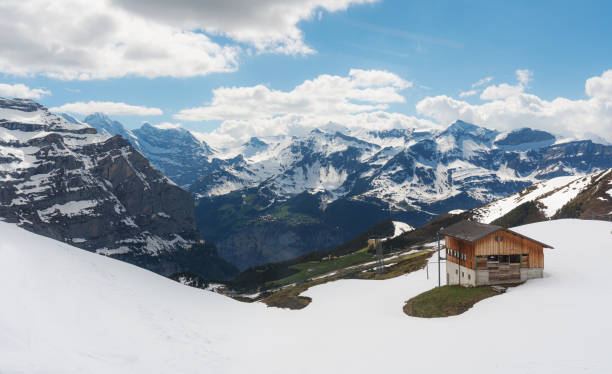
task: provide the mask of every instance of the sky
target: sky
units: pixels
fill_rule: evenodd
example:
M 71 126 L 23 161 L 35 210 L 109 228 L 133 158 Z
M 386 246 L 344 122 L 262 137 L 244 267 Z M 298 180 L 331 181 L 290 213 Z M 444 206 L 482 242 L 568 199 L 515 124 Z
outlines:
M 58 112 L 69 112 L 81 118 L 92 112 L 103 112 L 134 129 L 144 122 L 174 124 L 203 134 L 207 141 L 220 144 L 240 143 L 252 136 L 295 134 L 332 122 L 346 126 L 371 129 L 406 128 L 441 128 L 459 119 L 502 131 L 528 126 L 546 130 L 562 136 L 612 141 L 612 22 L 612 3 L 605 1 L 512 1 L 276 0 L 173 0 L 104 0 L 93 2 L 85 0 L 0 0 L 0 96 L 29 97 Z

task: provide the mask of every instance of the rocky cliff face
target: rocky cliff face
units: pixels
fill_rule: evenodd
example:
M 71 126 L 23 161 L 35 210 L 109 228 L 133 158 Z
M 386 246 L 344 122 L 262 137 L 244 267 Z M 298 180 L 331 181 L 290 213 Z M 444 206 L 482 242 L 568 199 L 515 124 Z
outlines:
M 97 133 L 95 129 L 85 124 L 73 123 L 50 113 L 43 107 L 29 100 L 14 100 L 0 99 L 0 218 L 6 221 L 14 222 L 31 231 L 101 254 L 118 258 L 166 275 L 181 271 L 192 271 L 210 278 L 224 278 L 236 270 L 217 256 L 214 248 L 202 242 L 194 220 L 193 203 L 190 193 L 180 188 L 157 170 L 123 137 Z

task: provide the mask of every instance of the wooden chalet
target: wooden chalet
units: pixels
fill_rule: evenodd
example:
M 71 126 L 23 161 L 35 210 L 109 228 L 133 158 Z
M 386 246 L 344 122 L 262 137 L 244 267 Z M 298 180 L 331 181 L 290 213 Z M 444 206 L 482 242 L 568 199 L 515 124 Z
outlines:
M 543 276 L 544 261 L 543 248 L 553 248 L 553 247 L 500 226 L 486 224 L 470 221 L 462 221 L 442 230 L 440 234 L 445 235 L 446 247 L 446 260 L 447 284 L 451 285 L 456 284 L 467 286 L 474 286 L 511 283 L 516 283 L 534 278 L 539 278 Z

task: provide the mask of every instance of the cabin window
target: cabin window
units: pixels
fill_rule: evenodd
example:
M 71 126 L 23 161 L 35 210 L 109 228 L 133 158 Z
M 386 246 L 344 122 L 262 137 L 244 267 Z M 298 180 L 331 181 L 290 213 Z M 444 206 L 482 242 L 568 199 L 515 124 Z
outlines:
M 500 236 L 500 241 L 503 241 L 503 236 Z
M 495 237 L 495 241 L 499 241 L 498 238 L 497 234 Z
M 464 273 L 462 270 L 461 275 L 463 277 L 465 277 Z
M 456 269 L 456 273 L 458 276 L 458 269 Z
M 468 280 L 471 280 L 471 274 L 468 274 Z
M 521 258 L 520 255 L 510 255 L 510 263 L 519 263 L 521 262 Z
M 502 263 L 509 263 L 509 260 L 510 256 L 508 255 L 500 255 L 499 258 L 499 262 Z

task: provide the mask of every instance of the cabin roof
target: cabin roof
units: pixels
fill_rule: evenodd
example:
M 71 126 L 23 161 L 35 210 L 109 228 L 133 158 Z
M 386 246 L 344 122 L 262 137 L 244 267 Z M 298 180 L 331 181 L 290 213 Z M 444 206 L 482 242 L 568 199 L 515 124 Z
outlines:
M 471 242 L 475 242 L 493 233 L 501 230 L 511 232 L 511 233 L 540 244 L 544 247 L 549 248 L 553 248 L 553 247 L 521 234 L 500 226 L 471 221 L 464 220 L 459 222 L 441 230 L 442 234 L 466 241 Z

